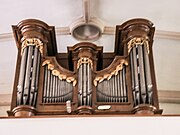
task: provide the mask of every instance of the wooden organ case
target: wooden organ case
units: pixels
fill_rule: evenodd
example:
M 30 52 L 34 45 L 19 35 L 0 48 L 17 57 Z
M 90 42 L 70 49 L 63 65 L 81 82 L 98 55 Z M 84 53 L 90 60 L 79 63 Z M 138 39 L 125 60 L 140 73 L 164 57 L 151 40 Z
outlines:
M 13 30 L 18 50 L 16 70 L 13 93 L 12 99 L 11 110 L 8 112 L 9 116 L 18 116 L 49 115 L 64 115 L 87 114 L 95 115 L 110 114 L 161 114 L 162 110 L 159 107 L 155 77 L 152 49 L 154 30 L 153 24 L 149 21 L 144 19 L 132 19 L 116 27 L 115 46 L 114 52 L 108 53 L 103 53 L 103 47 L 94 44 L 89 42 L 82 42 L 67 48 L 68 49 L 67 53 L 61 53 L 57 52 L 57 48 L 55 36 L 55 31 L 53 26 L 49 26 L 42 21 L 31 19 L 20 22 L 17 26 L 13 26 Z

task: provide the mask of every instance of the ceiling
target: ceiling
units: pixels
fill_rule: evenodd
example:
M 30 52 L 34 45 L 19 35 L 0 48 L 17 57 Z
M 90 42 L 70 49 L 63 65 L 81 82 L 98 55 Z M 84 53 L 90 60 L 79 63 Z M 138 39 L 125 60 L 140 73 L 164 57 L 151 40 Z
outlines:
M 140 0 L 136 1 L 132 0 L 90 0 L 90 15 L 99 19 L 103 22 L 104 26 L 109 26 L 113 28 L 115 27 L 115 25 L 121 24 L 130 19 L 135 18 L 145 18 L 153 22 L 156 28 L 156 32 L 154 40 L 154 44 L 153 48 L 154 52 L 155 67 L 158 90 L 171 91 L 180 91 L 180 62 L 179 58 L 180 54 L 180 8 L 179 9 L 180 1 L 178 0 L 153 0 L 149 1 L 145 0 Z M 75 40 L 71 35 L 67 35 L 61 31 L 61 27 L 69 27 L 72 22 L 83 15 L 83 5 L 82 0 L 33 0 L 29 1 L 23 0 L 1 0 L 0 9 L 0 14 L 1 18 L 0 25 L 0 73 L 0 94 L 10 94 L 12 91 L 14 76 L 16 60 L 17 50 L 14 39 L 12 35 L 12 30 L 11 25 L 17 25 L 21 21 L 25 19 L 33 18 L 41 20 L 45 22 L 51 26 L 55 26 L 56 30 L 56 36 L 58 47 L 58 52 L 66 52 L 66 47 L 73 45 L 79 41 Z M 112 52 L 114 49 L 114 31 L 112 31 L 108 34 L 104 34 L 99 40 L 95 41 L 96 45 L 104 46 L 104 51 L 108 52 Z

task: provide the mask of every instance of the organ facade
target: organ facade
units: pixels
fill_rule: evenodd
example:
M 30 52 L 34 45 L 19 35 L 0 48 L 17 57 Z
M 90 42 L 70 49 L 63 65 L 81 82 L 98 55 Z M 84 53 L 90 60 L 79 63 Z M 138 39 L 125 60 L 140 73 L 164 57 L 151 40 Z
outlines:
M 154 67 L 152 47 L 153 43 L 153 38 L 155 29 L 153 25 L 149 20 L 143 19 L 133 19 L 126 22 L 121 25 L 116 26 L 115 42 L 114 51 L 109 53 L 103 51 L 103 47 L 90 42 L 81 42 L 71 46 L 67 47 L 67 53 L 58 52 L 55 36 L 55 30 L 53 26 L 49 26 L 45 23 L 41 21 L 32 19 L 21 21 L 18 25 L 12 27 L 18 50 L 16 69 L 11 109 L 8 113 L 11 116 L 16 116 L 23 117 L 37 115 L 73 115 L 80 114 L 97 115 L 144 114 L 148 115 L 161 114 L 162 110 L 159 107 Z

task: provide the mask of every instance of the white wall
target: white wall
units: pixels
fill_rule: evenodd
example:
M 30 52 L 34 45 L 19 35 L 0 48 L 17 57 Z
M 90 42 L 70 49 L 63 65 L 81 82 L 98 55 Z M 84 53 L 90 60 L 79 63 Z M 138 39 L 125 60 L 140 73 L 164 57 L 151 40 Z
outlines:
M 20 118 L 22 119 L 1 119 L 0 122 L 0 134 L 3 135 L 59 135 L 154 135 L 179 135 L 180 133 L 179 127 L 180 117 L 73 117 L 69 118 L 63 117 L 65 118 L 37 118 L 31 119 L 33 118 L 26 119 Z

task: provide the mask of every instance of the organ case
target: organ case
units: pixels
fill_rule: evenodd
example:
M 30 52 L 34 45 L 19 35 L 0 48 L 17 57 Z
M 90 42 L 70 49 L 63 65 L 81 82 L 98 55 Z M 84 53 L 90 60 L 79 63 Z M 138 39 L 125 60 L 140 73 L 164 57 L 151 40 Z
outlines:
M 15 79 L 11 109 L 8 115 L 21 116 L 44 115 L 50 115 L 55 114 L 59 115 L 80 114 L 159 114 L 163 112 L 159 108 L 153 61 L 152 47 L 154 31 L 153 25 L 150 21 L 143 19 L 133 19 L 122 24 L 116 27 L 115 48 L 114 52 L 108 53 L 104 53 L 102 47 L 89 42 L 82 42 L 68 48 L 67 53 L 63 53 L 57 52 L 54 27 L 46 24 L 38 20 L 30 19 L 20 22 L 17 26 L 13 26 L 13 30 L 18 48 L 18 54 Z

